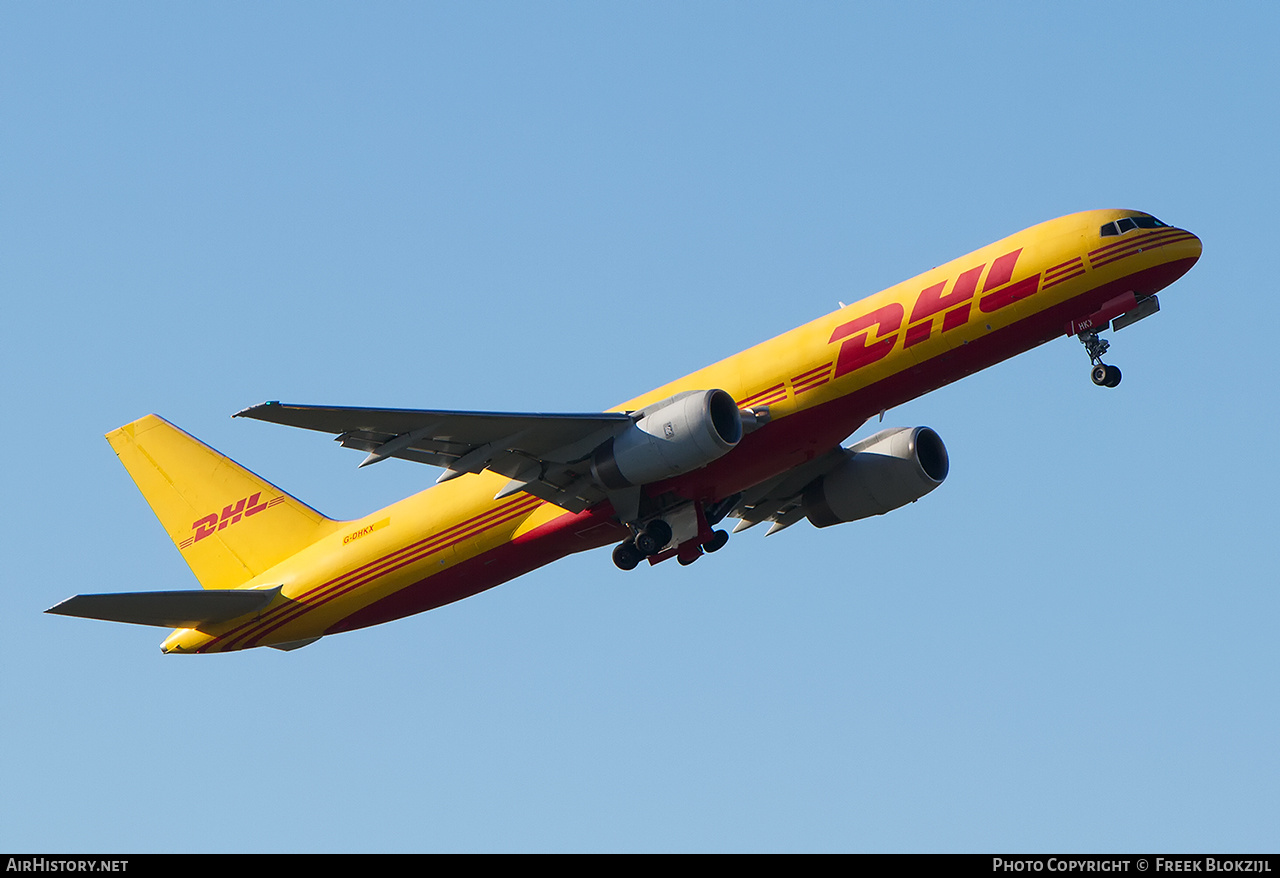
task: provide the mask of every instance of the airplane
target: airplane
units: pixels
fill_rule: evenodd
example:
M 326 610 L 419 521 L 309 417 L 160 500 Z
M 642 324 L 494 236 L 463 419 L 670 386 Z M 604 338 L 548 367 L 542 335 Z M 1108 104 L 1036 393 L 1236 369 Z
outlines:
M 152 413 L 106 436 L 203 589 L 74 596 L 45 612 L 175 629 L 160 646 L 166 654 L 217 653 L 264 646 L 290 651 L 332 634 L 388 622 L 472 596 L 570 554 L 613 544 L 613 562 L 624 571 L 674 558 L 685 565 L 724 547 L 730 534 L 716 525 L 737 518 L 735 532 L 768 521 L 771 534 L 805 519 L 820 528 L 879 515 L 920 499 L 943 483 L 950 467 L 946 445 L 930 427 L 888 428 L 846 447 L 841 444 L 875 415 L 1065 334 L 1083 343 L 1094 384 L 1113 389 L 1122 380 L 1119 368 L 1102 360 L 1111 345 L 1099 333 L 1122 329 L 1159 311 L 1157 293 L 1189 271 L 1203 252 L 1199 237 L 1136 210 L 1095 210 L 1065 216 L 1026 229 L 603 412 L 560 414 L 354 408 L 263 402 L 234 415 L 329 433 L 343 446 L 365 452 L 360 467 L 395 458 L 444 468 L 436 485 L 355 521 L 330 519 Z

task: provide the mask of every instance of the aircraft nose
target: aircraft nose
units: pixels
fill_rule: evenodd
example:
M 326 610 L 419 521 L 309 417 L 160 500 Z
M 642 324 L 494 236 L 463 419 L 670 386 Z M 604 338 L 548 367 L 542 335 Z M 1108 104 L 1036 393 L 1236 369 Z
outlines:
M 1176 228 L 1171 235 L 1156 243 L 1156 252 L 1161 254 L 1160 259 L 1165 268 L 1165 276 L 1160 283 L 1158 288 L 1162 288 L 1181 277 L 1194 266 L 1201 256 L 1203 247 L 1200 237 L 1184 229 Z
M 1200 258 L 1203 249 L 1201 239 L 1193 233 L 1184 229 L 1180 229 L 1189 237 L 1180 243 L 1181 247 L 1185 252 L 1187 257 L 1191 258 L 1194 261 Z

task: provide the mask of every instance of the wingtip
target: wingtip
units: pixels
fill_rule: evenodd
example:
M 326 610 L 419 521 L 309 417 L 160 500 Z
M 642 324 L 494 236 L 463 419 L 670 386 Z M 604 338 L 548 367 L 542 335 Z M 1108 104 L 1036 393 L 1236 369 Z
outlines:
M 233 414 L 232 418 L 247 417 L 253 417 L 253 413 L 263 408 L 280 405 L 279 400 L 273 400 L 249 406 Z
M 65 615 L 70 615 L 64 610 L 60 609 L 73 600 L 75 596 L 62 601 L 44 610 L 42 612 L 46 614 Z

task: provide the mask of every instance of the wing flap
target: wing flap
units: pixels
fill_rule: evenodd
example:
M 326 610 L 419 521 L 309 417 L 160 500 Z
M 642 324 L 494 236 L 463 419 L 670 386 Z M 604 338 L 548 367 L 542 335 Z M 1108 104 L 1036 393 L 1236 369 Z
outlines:
M 802 496 L 806 487 L 846 459 L 846 450 L 838 446 L 813 459 L 745 491 L 741 499 L 729 515 L 741 520 L 733 532 L 738 532 L 765 521 L 773 522 L 768 534 L 776 533 L 803 518 Z

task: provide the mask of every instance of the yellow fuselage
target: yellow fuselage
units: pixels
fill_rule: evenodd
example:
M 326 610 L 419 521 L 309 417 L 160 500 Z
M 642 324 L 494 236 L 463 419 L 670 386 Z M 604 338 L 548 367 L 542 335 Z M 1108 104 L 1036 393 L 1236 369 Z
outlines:
M 1107 303 L 1129 293 L 1148 296 L 1182 276 L 1201 255 L 1201 242 L 1192 234 L 1169 226 L 1101 238 L 1100 227 L 1135 211 L 1105 210 L 1073 214 L 1026 229 L 626 402 L 615 409 L 631 411 L 686 390 L 722 388 L 744 408 L 768 408 L 770 420 L 714 464 L 648 489 L 708 502 L 724 498 L 828 451 L 876 413 L 1082 326 Z M 244 588 L 282 586 L 279 600 L 258 614 L 202 630 L 178 629 L 163 644 L 167 652 L 213 652 L 308 640 L 332 632 L 362 627 L 439 606 L 498 584 L 566 554 L 618 541 L 626 534 L 607 508 L 574 514 L 524 493 L 494 501 L 506 478 L 486 471 L 440 484 L 355 521 L 330 523 L 316 541 L 252 579 Z

